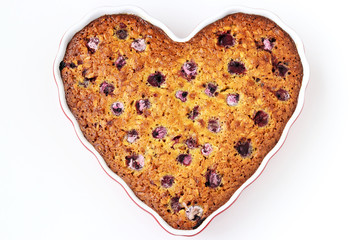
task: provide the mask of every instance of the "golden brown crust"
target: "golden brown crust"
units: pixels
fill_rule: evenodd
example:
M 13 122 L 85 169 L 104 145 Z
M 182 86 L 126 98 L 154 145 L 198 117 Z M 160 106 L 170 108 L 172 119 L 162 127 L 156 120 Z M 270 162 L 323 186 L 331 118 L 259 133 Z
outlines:
M 134 15 L 108 15 L 96 19 L 75 35 L 68 45 L 61 72 L 65 88 L 67 103 L 76 118 L 85 137 L 102 156 L 110 168 L 122 178 L 140 199 L 157 212 L 171 226 L 178 229 L 190 229 L 195 227 L 201 222 L 188 220 L 184 208 L 176 213 L 171 209 L 170 202 L 171 197 L 180 197 L 179 201 L 189 206 L 198 205 L 203 209 L 202 220 L 229 200 L 232 195 L 256 170 L 266 155 L 277 143 L 287 122 L 295 110 L 303 72 L 301 62 L 294 43 L 287 33 L 270 20 L 260 16 L 237 13 L 223 18 L 207 26 L 198 33 L 187 43 L 174 42 L 160 29 Z M 180 69 L 187 60 L 197 63 L 198 72 L 194 80 L 189 81 L 181 76 Z M 135 153 L 144 155 L 145 165 L 140 171 L 133 170 L 127 166 L 125 157 Z M 249 157 L 242 157 L 234 147 L 242 139 L 250 139 L 253 151 Z M 147 83 L 148 76 L 156 71 L 160 71 L 166 78 L 165 83 L 159 88 L 151 86 Z M 229 32 L 234 35 L 236 41 L 234 46 L 226 48 L 218 45 L 218 36 L 225 32 Z M 245 74 L 237 75 L 228 73 L 228 65 L 231 60 L 241 61 L 246 67 Z M 209 169 L 214 169 L 221 177 L 221 186 L 213 188 L 208 186 L 206 176 Z M 254 116 L 259 109 L 269 114 L 269 121 L 266 126 L 260 127 L 254 123 Z M 137 113 L 135 103 L 140 99 L 149 99 L 152 106 L 141 114 Z M 147 43 L 145 51 L 139 52 L 131 47 L 132 40 L 144 37 Z M 207 127 L 208 120 L 215 118 L 221 123 L 221 131 L 217 133 L 210 132 Z M 152 137 L 152 131 L 159 126 L 167 127 L 167 134 L 164 139 L 156 139 Z M 204 93 L 205 85 L 210 82 L 217 84 L 217 96 L 210 97 Z M 111 104 L 118 101 L 124 104 L 124 112 L 119 116 L 115 116 L 110 109 Z M 193 160 L 189 166 L 185 166 L 176 161 L 178 154 L 191 154 Z M 161 178 L 165 175 L 173 175 L 175 180 L 173 186 L 167 189 L 161 186 Z M 115 86 L 114 93 L 107 95 L 100 92 L 100 84 L 105 81 Z M 237 106 L 229 106 L 226 101 L 227 94 L 240 93 L 240 100 Z M 87 47 L 87 40 L 96 36 L 100 42 L 96 51 L 92 54 Z M 139 138 L 133 143 L 129 143 L 125 138 L 127 132 L 132 129 L 138 130 Z M 274 92 L 279 89 L 286 89 L 291 97 L 286 101 L 280 101 Z M 264 50 L 261 44 L 264 39 L 276 39 L 275 45 L 271 51 Z M 201 153 L 201 147 L 206 143 L 213 145 L 213 152 L 207 157 Z M 276 66 L 279 61 L 289 69 L 285 77 L 279 76 Z M 174 95 L 179 89 L 189 92 L 186 103 L 181 101 Z M 186 116 L 195 106 L 199 106 L 200 115 L 193 121 Z M 184 141 L 190 137 L 197 139 L 198 147 L 189 150 Z M 126 56 L 126 63 L 120 70 L 113 64 L 120 55 Z M 125 40 L 118 39 L 115 32 L 121 28 L 126 29 L 129 35 Z M 85 78 L 95 78 L 85 88 L 82 84 Z M 176 145 L 172 139 L 177 136 L 181 136 Z

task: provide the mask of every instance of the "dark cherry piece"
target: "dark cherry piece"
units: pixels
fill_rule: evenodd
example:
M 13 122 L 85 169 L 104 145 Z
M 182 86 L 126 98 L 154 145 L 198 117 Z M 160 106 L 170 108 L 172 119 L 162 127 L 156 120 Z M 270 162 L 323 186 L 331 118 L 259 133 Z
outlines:
M 66 67 L 66 63 L 63 61 L 61 61 L 59 65 L 59 70 L 61 71 Z
M 149 100 L 147 99 L 141 99 L 137 101 L 136 100 L 135 106 L 138 114 L 143 114 L 143 113 L 145 109 L 149 109 L 151 106 L 151 104 Z
M 205 144 L 204 144 L 201 150 L 202 154 L 205 156 L 209 156 L 213 150 L 212 146 L 210 145 L 212 144 L 207 143 Z
M 239 154 L 243 157 L 247 157 L 251 154 L 252 150 L 251 140 L 250 139 L 246 139 L 242 138 L 237 144 L 236 142 L 235 148 Z
M 231 47 L 235 45 L 235 40 L 233 36 L 228 32 L 224 33 L 223 33 L 218 36 L 218 45 L 221 46 L 225 47 L 226 48 Z
M 208 130 L 214 133 L 217 133 L 221 131 L 221 126 L 219 121 L 215 119 L 210 119 L 208 122 Z
M 139 38 L 141 39 L 136 39 L 131 43 L 131 47 L 136 50 L 136 51 L 141 52 L 145 51 L 146 47 L 146 44 L 145 39 Z
M 194 80 L 197 74 L 197 66 L 195 62 L 191 61 L 188 61 L 184 63 L 181 68 L 181 76 L 189 81 Z
M 246 71 L 246 69 L 244 63 L 237 61 L 231 60 L 228 65 L 228 72 L 231 74 L 235 74 L 239 75 L 245 73 Z
M 254 119 L 254 123 L 260 127 L 263 127 L 267 125 L 269 120 L 269 115 L 265 112 L 261 110 L 259 110 L 255 115 L 253 121 Z
M 72 61 L 69 65 L 70 68 L 76 68 L 78 66 L 74 63 Z
M 126 60 L 124 56 L 120 55 L 117 59 L 116 58 L 115 65 L 119 71 L 126 63 Z
M 100 92 L 105 94 L 107 96 L 112 94 L 115 89 L 115 87 L 111 84 L 104 81 L 105 82 L 101 83 L 100 88 Z
M 121 29 L 116 31 L 116 35 L 119 39 L 123 40 L 127 38 L 128 37 L 128 33 L 126 29 Z
M 208 170 L 205 176 L 206 177 L 206 181 L 205 186 L 207 186 L 211 188 L 215 188 L 219 186 L 220 186 L 222 178 L 214 169 L 208 169 Z
M 170 188 L 173 184 L 175 180 L 175 178 L 174 177 L 170 175 L 168 175 L 164 176 L 161 180 L 161 183 L 162 187 L 166 188 Z
M 205 94 L 211 97 L 215 96 L 217 94 L 215 94 L 217 89 L 217 85 L 212 83 L 209 83 L 206 85 Z
M 120 102 L 114 102 L 111 106 L 111 110 L 114 115 L 118 116 L 122 114 L 124 110 L 124 104 Z
M 155 128 L 152 133 L 152 136 L 157 139 L 161 139 L 165 137 L 167 133 L 167 129 L 165 127 L 161 126 L 156 128 Z
M 174 213 L 175 213 L 179 212 L 182 208 L 181 204 L 179 202 L 179 197 L 173 197 L 172 199 L 171 197 L 170 204 L 170 205 Z
M 280 89 L 276 91 L 275 94 L 275 96 L 279 99 L 277 100 L 283 101 L 287 101 L 290 97 L 289 93 L 285 90 L 284 89 Z
M 280 61 L 280 63 L 275 56 L 272 56 L 272 72 L 276 75 L 280 76 L 281 77 L 285 77 L 287 73 L 289 70 L 288 66 L 284 63 Z
M 197 144 L 196 140 L 190 137 L 191 138 L 188 138 L 185 142 L 185 143 L 189 149 L 193 149 L 197 147 Z
M 236 106 L 238 104 L 239 100 L 239 94 L 235 93 L 237 94 L 230 94 L 227 96 L 227 100 L 226 100 L 228 105 L 231 106 Z
M 120 29 L 121 28 L 126 28 L 127 27 L 125 23 L 121 22 L 119 24 Z
M 142 155 L 138 155 L 134 154 L 133 155 L 127 156 L 125 157 L 126 163 L 128 167 L 134 170 L 141 170 L 144 166 L 144 157 Z
M 180 91 L 177 91 L 175 95 L 176 97 L 177 98 L 181 100 L 182 102 L 186 102 L 187 100 L 188 92 L 179 90 Z
M 86 45 L 88 49 L 91 54 L 95 53 L 95 52 L 98 48 L 98 46 L 100 41 L 97 37 L 93 37 L 89 39 Z
M 156 72 L 152 74 L 151 73 L 147 80 L 150 85 L 156 87 L 160 87 L 165 81 L 165 76 L 160 72 Z
M 273 48 L 275 44 L 275 38 L 263 38 L 262 41 L 263 46 L 262 46 L 264 50 L 269 51 L 271 51 Z
M 280 62 L 277 66 L 278 74 L 279 76 L 284 77 L 285 77 L 287 72 L 289 71 L 288 67 L 281 63 Z
M 185 166 L 189 166 L 191 163 L 192 162 L 192 158 L 190 154 L 180 154 L 176 159 L 179 163 Z
M 194 121 L 197 116 L 199 116 L 200 112 L 199 114 L 199 106 L 195 106 L 188 114 L 188 116 L 187 114 L 188 118 Z
M 139 136 L 138 132 L 134 129 L 133 129 L 129 131 L 126 136 L 126 140 L 130 143 L 134 143 L 139 137 Z

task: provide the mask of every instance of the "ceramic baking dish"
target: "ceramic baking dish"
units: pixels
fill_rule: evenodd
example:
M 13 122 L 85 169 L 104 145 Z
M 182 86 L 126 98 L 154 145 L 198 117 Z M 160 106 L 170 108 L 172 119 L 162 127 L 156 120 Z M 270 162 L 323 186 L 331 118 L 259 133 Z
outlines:
M 63 36 L 60 42 L 59 48 L 53 66 L 53 73 L 58 90 L 60 104 L 63 111 L 72 124 L 75 130 L 77 136 L 81 142 L 96 158 L 102 168 L 108 176 L 120 184 L 128 195 L 136 205 L 153 216 L 163 229 L 169 233 L 174 235 L 193 236 L 201 232 L 207 227 L 214 217 L 218 215 L 230 207 L 240 195 L 242 191 L 255 181 L 264 170 L 267 164 L 272 157 L 281 147 L 284 143 L 290 128 L 296 120 L 300 113 L 304 104 L 304 97 L 305 91 L 309 78 L 309 66 L 306 60 L 304 49 L 302 42 L 296 33 L 286 25 L 274 14 L 266 10 L 249 8 L 240 6 L 231 7 L 221 11 L 220 13 L 205 20 L 196 27 L 188 37 L 184 38 L 179 38 L 168 28 L 158 20 L 150 16 L 140 8 L 133 6 L 121 6 L 117 7 L 106 7 L 98 8 L 90 12 L 80 21 L 69 29 Z M 303 75 L 302 86 L 299 93 L 298 102 L 296 109 L 284 129 L 282 136 L 274 148 L 266 156 L 257 170 L 233 195 L 228 202 L 214 212 L 197 228 L 193 230 L 181 230 L 175 229 L 170 226 L 152 209 L 136 197 L 134 193 L 120 177 L 111 171 L 101 156 L 89 142 L 85 139 L 75 118 L 71 112 L 66 102 L 64 88 L 59 69 L 59 65 L 63 58 L 68 44 L 74 35 L 89 23 L 99 17 L 108 14 L 119 14 L 123 13 L 136 15 L 162 29 L 172 40 L 180 42 L 185 42 L 192 38 L 196 33 L 209 24 L 230 14 L 239 12 L 258 15 L 269 18 L 289 34 L 295 43 L 303 66 Z

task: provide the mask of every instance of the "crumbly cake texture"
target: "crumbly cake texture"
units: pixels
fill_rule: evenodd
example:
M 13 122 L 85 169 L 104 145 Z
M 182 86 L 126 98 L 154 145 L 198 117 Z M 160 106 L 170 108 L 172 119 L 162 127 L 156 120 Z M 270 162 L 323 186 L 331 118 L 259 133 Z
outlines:
M 64 85 L 67 104 L 76 118 L 85 137 L 103 157 L 109 167 L 126 182 L 140 200 L 156 211 L 174 229 L 195 229 L 213 212 L 223 205 L 245 181 L 253 175 L 266 155 L 277 143 L 287 122 L 295 110 L 303 74 L 302 64 L 295 45 L 291 37 L 272 21 L 261 16 L 236 13 L 225 17 L 207 26 L 186 43 L 174 42 L 162 30 L 137 16 L 125 14 L 103 16 L 93 21 L 76 34 L 69 43 L 63 60 L 59 66 Z

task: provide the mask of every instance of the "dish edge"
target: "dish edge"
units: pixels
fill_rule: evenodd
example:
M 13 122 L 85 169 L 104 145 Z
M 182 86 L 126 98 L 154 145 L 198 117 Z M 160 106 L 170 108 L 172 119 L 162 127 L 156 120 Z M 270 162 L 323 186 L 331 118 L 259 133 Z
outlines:
M 144 10 L 136 6 L 130 5 L 118 6 L 102 7 L 94 9 L 86 15 L 76 24 L 67 30 L 61 39 L 56 57 L 53 64 L 53 75 L 57 86 L 60 105 L 63 112 L 73 125 L 76 135 L 85 148 L 91 152 L 96 158 L 102 168 L 109 177 L 120 184 L 127 194 L 136 205 L 151 215 L 165 231 L 173 235 L 182 236 L 195 236 L 204 230 L 216 216 L 228 209 L 239 197 L 243 191 L 255 181 L 259 177 L 266 167 L 269 161 L 280 149 L 283 145 L 286 139 L 290 129 L 299 116 L 303 108 L 305 100 L 305 93 L 309 80 L 310 72 L 309 65 L 306 59 L 304 46 L 299 36 L 276 15 L 268 10 L 238 6 L 229 7 L 223 10 L 218 14 L 205 20 L 198 24 L 188 36 L 184 38 L 179 38 L 163 23 L 147 14 Z M 132 190 L 127 185 L 124 181 L 109 168 L 101 156 L 89 142 L 85 139 L 75 118 L 68 107 L 65 97 L 65 93 L 59 69 L 58 67 L 64 56 L 68 44 L 74 35 L 90 22 L 95 19 L 106 14 L 119 14 L 123 13 L 134 14 L 140 17 L 163 30 L 172 40 L 180 42 L 186 42 L 204 27 L 230 14 L 239 12 L 250 14 L 254 14 L 266 17 L 273 21 L 286 32 L 288 33 L 295 43 L 303 68 L 303 74 L 302 85 L 299 93 L 297 106 L 293 114 L 287 123 L 279 140 L 275 146 L 265 157 L 257 170 L 233 195 L 226 203 L 210 215 L 205 220 L 198 228 L 191 230 L 184 230 L 174 229 L 169 225 L 152 209 L 136 197 Z

